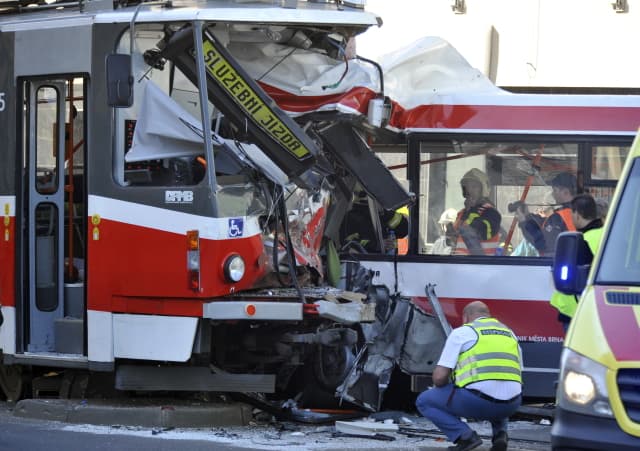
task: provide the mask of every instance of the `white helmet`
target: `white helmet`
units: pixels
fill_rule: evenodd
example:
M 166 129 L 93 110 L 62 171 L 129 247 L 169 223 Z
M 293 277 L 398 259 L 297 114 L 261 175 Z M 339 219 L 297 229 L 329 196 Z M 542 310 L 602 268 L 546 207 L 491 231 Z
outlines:
M 457 211 L 453 208 L 449 208 L 442 213 L 438 221 L 438 224 L 442 225 L 455 222 L 457 215 Z

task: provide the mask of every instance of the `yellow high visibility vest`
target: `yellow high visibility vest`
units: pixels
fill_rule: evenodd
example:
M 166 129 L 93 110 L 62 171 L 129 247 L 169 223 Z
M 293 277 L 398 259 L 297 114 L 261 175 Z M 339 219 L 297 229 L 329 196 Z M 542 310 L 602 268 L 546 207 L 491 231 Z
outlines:
M 466 325 L 472 327 L 478 335 L 478 340 L 474 346 L 459 355 L 454 374 L 454 382 L 457 387 L 464 387 L 473 382 L 489 380 L 502 380 L 522 382 L 519 347 L 517 339 L 511 330 L 494 318 L 480 318 Z
M 561 313 L 569 317 L 573 317 L 577 308 L 577 298 L 575 295 L 562 293 L 556 290 L 552 294 L 552 295 L 549 303 Z M 593 255 L 596 254 L 602 236 L 603 228 L 599 227 L 600 228 L 591 229 L 583 233 L 583 238 L 587 243 Z

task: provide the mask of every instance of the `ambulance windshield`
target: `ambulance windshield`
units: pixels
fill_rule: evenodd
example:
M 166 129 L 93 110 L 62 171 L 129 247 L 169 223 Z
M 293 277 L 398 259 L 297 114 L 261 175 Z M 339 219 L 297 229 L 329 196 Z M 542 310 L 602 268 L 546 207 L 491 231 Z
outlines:
M 640 236 L 637 232 L 640 224 L 640 159 L 635 159 L 630 174 L 618 205 L 615 211 L 608 214 L 615 214 L 606 242 L 603 246 L 603 250 L 596 277 L 596 284 L 604 285 L 640 286 Z

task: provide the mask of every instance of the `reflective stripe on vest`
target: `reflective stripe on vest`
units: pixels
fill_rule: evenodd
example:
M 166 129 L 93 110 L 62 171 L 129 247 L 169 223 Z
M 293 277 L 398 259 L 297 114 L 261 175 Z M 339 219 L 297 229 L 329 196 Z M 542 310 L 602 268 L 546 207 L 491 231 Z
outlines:
M 453 226 L 455 230 L 458 230 L 463 223 L 470 226 L 476 219 L 480 219 L 484 224 L 487 231 L 487 235 L 486 239 L 489 240 L 495 234 L 492 230 L 490 222 L 485 219 L 477 212 L 471 212 L 463 221 L 463 216 L 466 210 L 460 210 L 457 215 L 456 220 Z M 479 209 L 483 211 L 489 207 L 493 208 L 492 204 L 484 203 Z
M 454 371 L 455 386 L 464 387 L 470 383 L 487 380 L 506 380 L 522 383 L 518 342 L 511 330 L 494 318 L 481 318 L 465 325 L 472 327 L 478 336 L 477 342 L 468 350 L 460 354 Z
M 482 250 L 485 255 L 495 255 L 497 250 L 500 246 L 500 238 L 499 234 L 489 240 L 484 240 L 479 241 Z M 456 247 L 453 253 L 455 255 L 470 255 L 471 253 L 467 247 L 462 237 L 458 236 L 456 243 Z
M 454 229 L 458 231 L 463 222 L 464 223 L 470 226 L 474 220 L 479 219 L 484 223 L 487 231 L 487 235 L 486 239 L 479 239 L 479 243 L 484 255 L 495 255 L 497 250 L 500 246 L 500 233 L 495 233 L 494 237 L 490 222 L 485 219 L 477 212 L 470 213 L 466 219 L 462 220 L 465 210 L 463 209 L 458 212 L 454 225 Z M 459 234 L 457 238 L 455 250 L 451 253 L 455 255 L 472 255 L 465 243 L 463 238 Z M 483 203 L 480 209 L 484 210 L 488 208 L 493 208 L 493 205 L 489 203 Z

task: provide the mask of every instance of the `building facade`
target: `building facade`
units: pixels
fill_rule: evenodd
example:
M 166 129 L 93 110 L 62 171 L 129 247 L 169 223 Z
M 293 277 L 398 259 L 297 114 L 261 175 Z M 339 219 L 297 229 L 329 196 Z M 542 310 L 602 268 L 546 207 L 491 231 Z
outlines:
M 638 91 L 640 87 L 640 60 L 636 57 L 640 43 L 640 0 L 521 0 L 517 2 L 504 0 L 368 0 L 367 8 L 381 16 L 383 21 L 382 27 L 370 30 L 357 38 L 357 48 L 360 55 L 383 61 L 383 56 L 426 36 L 439 36 L 450 42 L 473 66 L 481 71 L 500 87 L 512 87 L 518 90 L 555 89 L 559 91 Z

